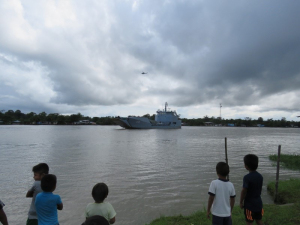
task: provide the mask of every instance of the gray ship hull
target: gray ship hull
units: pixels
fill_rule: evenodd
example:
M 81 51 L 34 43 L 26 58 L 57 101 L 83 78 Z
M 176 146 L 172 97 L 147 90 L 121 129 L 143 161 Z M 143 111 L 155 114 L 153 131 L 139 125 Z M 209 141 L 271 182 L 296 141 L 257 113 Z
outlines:
M 115 121 L 115 123 L 127 129 L 180 129 L 181 127 L 181 121 L 176 123 L 172 122 L 166 123 L 158 123 L 145 117 L 129 117 L 127 118 L 120 118 Z
M 155 116 L 155 120 L 150 120 L 149 118 L 145 117 L 140 117 L 130 116 L 126 118 L 122 117 L 120 117 L 114 122 L 117 124 L 127 129 L 180 129 L 181 127 L 181 120 L 179 119 L 179 115 L 177 115 L 176 111 L 172 111 L 167 109 L 168 104 L 166 102 L 165 105 L 165 109 L 163 110 L 157 110 L 157 114 Z

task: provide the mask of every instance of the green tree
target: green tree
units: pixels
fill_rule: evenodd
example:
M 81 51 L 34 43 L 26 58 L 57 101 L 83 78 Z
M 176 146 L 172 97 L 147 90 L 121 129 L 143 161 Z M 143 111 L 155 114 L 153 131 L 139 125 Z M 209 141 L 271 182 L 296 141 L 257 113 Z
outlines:
M 142 116 L 148 118 L 150 119 L 151 116 L 149 115 L 151 114 L 146 114 Z
M 260 123 L 263 123 L 263 118 L 262 117 L 258 117 L 258 120 L 256 120 Z
M 149 118 L 152 120 L 155 120 L 155 114 L 151 114 L 153 115 Z
M 65 123 L 65 116 L 61 115 L 58 115 L 57 118 L 57 124 L 62 125 L 66 124 Z
M 79 113 L 75 114 L 72 114 L 70 117 L 70 118 L 69 122 L 73 124 L 76 122 L 79 122 L 77 121 L 82 120 L 83 117 L 84 116 Z
M 46 120 L 47 122 L 51 124 L 56 123 L 57 123 L 58 117 L 59 114 L 57 113 L 51 113 L 47 115 Z
M 14 113 L 15 119 L 20 120 L 23 118 L 24 118 L 25 115 L 19 110 L 16 110 Z
M 46 121 L 47 113 L 46 112 L 42 112 L 38 114 L 39 117 L 39 121 L 37 122 L 45 122 Z
M 36 121 L 35 120 L 36 113 L 32 112 L 28 113 L 25 115 L 25 123 L 28 124 L 32 124 Z

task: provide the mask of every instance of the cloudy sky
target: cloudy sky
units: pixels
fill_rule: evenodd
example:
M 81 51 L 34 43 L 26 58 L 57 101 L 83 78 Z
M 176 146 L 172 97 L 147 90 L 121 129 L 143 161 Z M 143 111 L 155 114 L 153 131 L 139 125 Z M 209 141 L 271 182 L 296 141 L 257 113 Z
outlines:
M 300 0 L 279 1 L 275 0 L 231 0 L 227 1 L 215 0 L 94 0 L 40 0 L 0 0 L 0 110 L 20 110 L 24 112 L 72 114 L 79 112 L 86 116 L 119 116 L 153 114 L 167 102 L 170 108 L 175 110 L 184 118 L 201 118 L 206 115 L 218 117 L 220 113 L 220 102 L 223 106 L 221 112 L 223 118 L 241 118 L 250 117 L 254 119 L 260 117 L 278 119 L 285 117 L 289 120 L 298 120 L 300 101 Z

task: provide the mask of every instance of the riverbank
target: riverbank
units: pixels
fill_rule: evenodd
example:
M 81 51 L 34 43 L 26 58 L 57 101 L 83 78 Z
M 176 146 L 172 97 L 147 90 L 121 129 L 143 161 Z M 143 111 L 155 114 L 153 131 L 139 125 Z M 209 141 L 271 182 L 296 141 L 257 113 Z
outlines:
M 264 209 L 265 213 L 263 219 L 264 224 L 269 225 L 300 225 L 300 195 L 299 191 L 300 185 L 300 179 L 291 179 L 286 181 L 280 181 L 279 184 L 278 194 L 281 205 L 273 204 L 264 204 Z M 202 211 L 198 211 L 192 215 L 186 216 L 179 215 L 179 216 L 164 217 L 164 216 L 153 221 L 149 225 L 211 225 L 211 220 L 207 219 L 206 215 L 206 211 L 204 208 Z M 237 204 L 233 210 L 232 214 L 232 218 L 233 224 L 245 224 L 245 219 L 243 211 Z M 273 197 L 275 188 L 275 182 L 268 183 L 268 190 Z M 292 204 L 285 204 L 287 203 L 294 203 Z
M 300 225 L 300 203 L 297 204 L 287 205 L 283 205 L 265 204 L 264 207 L 265 215 L 264 213 L 263 220 L 264 224 L 269 225 Z M 199 211 L 189 216 L 182 216 L 162 217 L 153 221 L 149 225 L 207 225 L 211 225 L 212 221 L 206 218 L 206 212 L 204 209 L 201 211 Z M 240 206 L 235 206 L 232 213 L 232 220 L 233 224 L 245 224 L 245 219 L 244 215 L 243 210 L 238 207 Z
M 300 180 L 291 178 L 290 180 L 279 181 L 278 187 L 278 202 L 282 205 L 272 204 L 264 204 L 264 209 L 265 213 L 263 217 L 263 221 L 265 225 L 300 225 Z M 198 211 L 191 215 L 187 216 L 183 216 L 181 215 L 177 216 L 165 217 L 163 216 L 157 219 L 152 221 L 149 225 L 211 225 L 211 220 L 207 219 L 206 215 L 206 211 L 204 208 L 202 211 Z M 281 155 L 281 165 L 287 168 L 296 170 L 300 170 L 300 155 Z M 243 211 L 237 204 L 233 209 L 232 216 L 232 220 L 233 224 L 245 224 L 245 219 Z M 268 193 L 272 196 L 274 196 L 275 188 L 275 182 L 271 182 L 267 184 Z M 273 161 L 277 161 L 277 155 L 272 155 L 268 158 Z

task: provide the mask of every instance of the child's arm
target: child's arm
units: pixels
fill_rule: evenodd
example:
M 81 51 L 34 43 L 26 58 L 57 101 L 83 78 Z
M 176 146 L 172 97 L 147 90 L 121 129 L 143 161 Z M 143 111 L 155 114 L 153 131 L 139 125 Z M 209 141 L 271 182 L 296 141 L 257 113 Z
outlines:
M 109 220 L 110 225 L 111 224 L 115 223 L 115 219 L 116 220 L 114 216 L 113 218 Z
M 29 190 L 26 195 L 27 198 L 32 198 L 34 193 L 34 192 Z
M 59 204 L 57 204 L 57 208 L 58 210 L 62 210 L 63 208 L 63 203 Z
M 215 197 L 216 196 L 210 195 L 208 200 L 207 211 L 207 218 L 210 219 L 211 208 Z
M 241 192 L 240 201 L 240 208 L 243 209 L 244 207 L 244 200 L 246 196 L 247 192 L 247 189 L 245 188 L 243 188 Z
M 36 189 L 36 183 L 33 184 L 33 185 L 28 191 L 26 195 L 26 198 L 32 198 L 34 195 L 34 193 Z
M 0 212 L 0 222 L 4 225 L 8 225 L 7 217 L 3 209 L 1 209 Z
M 235 202 L 235 197 L 230 197 L 230 201 L 231 211 L 232 212 Z

